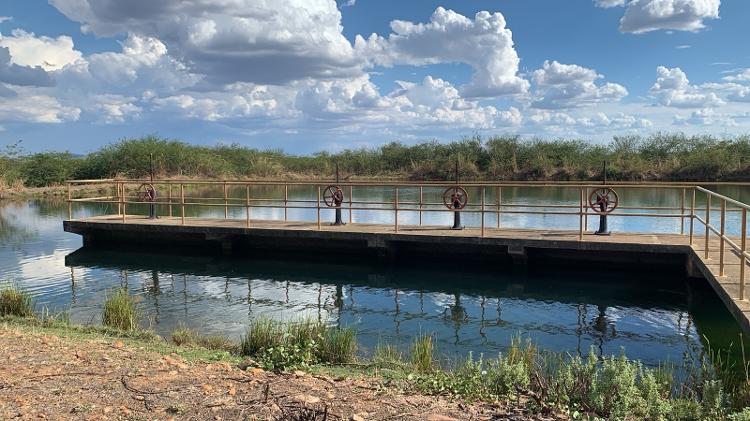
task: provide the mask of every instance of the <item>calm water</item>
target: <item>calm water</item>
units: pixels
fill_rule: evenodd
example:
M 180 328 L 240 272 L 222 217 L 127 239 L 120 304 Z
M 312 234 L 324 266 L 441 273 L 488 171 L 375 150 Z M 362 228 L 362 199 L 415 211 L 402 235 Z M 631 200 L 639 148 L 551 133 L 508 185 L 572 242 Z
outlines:
M 181 324 L 209 333 L 220 333 L 238 338 L 251 318 L 266 314 L 283 320 L 309 316 L 335 324 L 355 326 L 365 354 L 381 341 L 406 345 L 418 332 L 435 334 L 440 353 L 455 356 L 469 351 L 491 353 L 503 350 L 513 336 L 530 336 L 540 347 L 551 350 L 586 353 L 591 346 L 605 354 L 617 354 L 623 348 L 629 356 L 653 364 L 665 360 L 679 362 L 704 350 L 708 342 L 716 348 L 739 342 L 740 329 L 708 286 L 678 277 L 653 273 L 623 274 L 612 273 L 493 270 L 465 267 L 453 262 L 442 267 L 385 267 L 348 264 L 333 257 L 329 261 L 299 262 L 199 255 L 157 254 L 133 250 L 80 249 L 81 237 L 62 232 L 62 219 L 67 217 L 67 205 L 59 201 L 0 202 L 0 280 L 13 280 L 33 292 L 39 306 L 69 311 L 74 322 L 99 324 L 102 303 L 110 290 L 123 285 L 139 298 L 139 305 L 148 319 L 145 323 L 164 336 Z M 609 228 L 618 231 L 680 232 L 680 219 L 612 217 Z M 501 226 L 577 228 L 577 216 L 501 216 Z M 621 202 L 628 205 L 680 206 L 681 192 L 621 191 Z M 543 197 L 553 197 L 554 203 L 577 204 L 577 192 L 504 190 L 503 201 L 538 204 Z M 392 222 L 392 212 L 354 211 L 354 222 Z M 393 191 L 371 189 L 355 193 L 355 200 L 389 201 Z M 284 218 L 282 209 L 254 209 L 253 218 Z M 76 207 L 76 217 L 112 210 L 99 205 Z M 314 219 L 316 211 L 312 209 L 290 210 L 289 219 Z M 450 224 L 451 214 L 423 215 L 425 223 Z M 418 223 L 418 212 L 400 212 L 399 223 Z M 210 210 L 188 209 L 189 215 L 223 215 L 223 207 Z M 725 188 L 722 193 L 748 201 L 749 191 Z M 278 200 L 279 192 L 270 189 L 256 192 L 254 196 Z M 292 198 L 316 198 L 313 190 L 290 191 Z M 738 228 L 739 215 L 730 215 L 729 232 Z M 479 224 L 478 217 L 464 217 L 466 225 Z M 230 211 L 231 216 L 244 217 L 244 208 Z M 399 200 L 407 200 L 411 192 L 399 192 Z M 487 225 L 497 224 L 493 216 L 487 216 Z M 200 192 L 206 196 L 216 196 L 216 192 Z

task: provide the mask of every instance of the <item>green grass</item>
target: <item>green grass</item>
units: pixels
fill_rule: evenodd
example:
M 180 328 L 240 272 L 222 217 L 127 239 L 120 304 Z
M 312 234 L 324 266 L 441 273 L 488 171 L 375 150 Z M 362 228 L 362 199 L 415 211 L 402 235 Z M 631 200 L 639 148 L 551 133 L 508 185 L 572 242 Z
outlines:
M 134 297 L 130 296 L 126 288 L 122 288 L 114 291 L 114 293 L 105 301 L 102 318 L 103 325 L 126 331 L 131 331 L 138 330 L 139 326 L 139 313 L 137 309 Z
M 319 352 L 319 360 L 327 363 L 336 364 L 340 364 L 352 362 L 355 359 L 357 346 L 356 339 L 356 331 L 352 328 L 329 328 L 322 336 L 322 340 Z
M 411 361 L 416 370 L 423 373 L 432 371 L 434 367 L 434 357 L 433 336 L 420 334 L 414 339 L 411 352 Z
M 29 293 L 19 286 L 14 284 L 11 284 L 0 288 L 0 316 L 7 316 L 30 317 L 34 315 L 34 309 L 33 298 Z
M 181 327 L 171 333 L 171 340 L 175 345 L 182 346 L 187 346 L 200 347 L 211 350 L 224 351 L 235 353 L 239 353 L 239 347 L 228 338 L 222 335 L 205 335 L 189 328 Z
M 242 355 L 252 356 L 258 354 L 266 349 L 273 348 L 282 344 L 284 340 L 282 326 L 280 322 L 266 317 L 261 317 L 252 320 L 244 335 L 241 340 L 241 344 L 240 348 Z

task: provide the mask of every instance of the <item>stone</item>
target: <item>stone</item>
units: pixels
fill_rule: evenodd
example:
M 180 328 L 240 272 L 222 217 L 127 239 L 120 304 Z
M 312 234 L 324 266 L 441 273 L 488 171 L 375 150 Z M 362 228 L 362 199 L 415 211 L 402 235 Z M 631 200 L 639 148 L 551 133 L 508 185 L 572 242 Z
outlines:
M 432 414 L 427 416 L 426 420 L 429 421 L 461 421 L 457 419 L 452 417 L 439 414 Z

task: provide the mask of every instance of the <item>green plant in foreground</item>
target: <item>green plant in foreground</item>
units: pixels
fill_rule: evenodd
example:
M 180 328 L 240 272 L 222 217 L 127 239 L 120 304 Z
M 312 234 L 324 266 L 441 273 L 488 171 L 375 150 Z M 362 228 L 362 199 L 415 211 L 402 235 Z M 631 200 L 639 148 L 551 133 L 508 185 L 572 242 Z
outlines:
M 122 288 L 117 290 L 105 301 L 102 319 L 103 325 L 126 331 L 133 331 L 138 329 L 139 323 L 139 316 L 134 297 L 130 296 L 126 288 Z
M 205 335 L 191 329 L 185 327 L 181 327 L 171 332 L 171 340 L 175 345 L 182 346 L 196 346 L 211 350 L 215 350 L 232 352 L 236 352 L 238 348 L 230 339 L 222 335 Z
M 423 335 L 421 334 L 416 337 L 412 346 L 411 360 L 415 368 L 418 372 L 428 372 L 433 370 L 434 358 L 433 337 L 430 335 Z
M 33 310 L 33 298 L 29 293 L 17 285 L 11 284 L 0 289 L 0 316 L 7 316 L 30 317 L 34 315 Z

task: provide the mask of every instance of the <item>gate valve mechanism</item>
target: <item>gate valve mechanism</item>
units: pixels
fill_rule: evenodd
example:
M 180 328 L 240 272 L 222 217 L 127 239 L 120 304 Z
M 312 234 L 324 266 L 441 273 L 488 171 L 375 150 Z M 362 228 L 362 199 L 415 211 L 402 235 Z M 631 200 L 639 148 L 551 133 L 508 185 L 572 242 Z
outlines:
M 594 212 L 600 216 L 600 220 L 599 229 L 594 233 L 597 235 L 608 235 L 610 234 L 607 227 L 607 215 L 613 212 L 619 206 L 619 198 L 614 189 L 605 187 L 593 190 L 589 196 L 589 206 Z
M 149 209 L 149 218 L 153 219 L 157 218 L 156 213 L 156 190 L 153 184 L 148 183 L 144 183 L 139 186 L 138 190 L 137 195 L 138 202 L 147 202 Z
M 461 217 L 459 211 L 465 208 L 468 202 L 469 198 L 468 194 L 465 189 L 459 186 L 454 186 L 446 189 L 443 194 L 443 204 L 449 209 L 454 210 L 454 223 L 451 229 L 457 230 L 464 229 L 461 225 Z
M 344 194 L 342 190 L 339 186 L 335 185 L 330 185 L 325 188 L 324 195 L 323 199 L 326 206 L 330 208 L 335 208 L 335 220 L 333 224 L 331 224 L 335 226 L 344 225 L 341 216 L 341 206 L 343 202 L 344 198 Z

